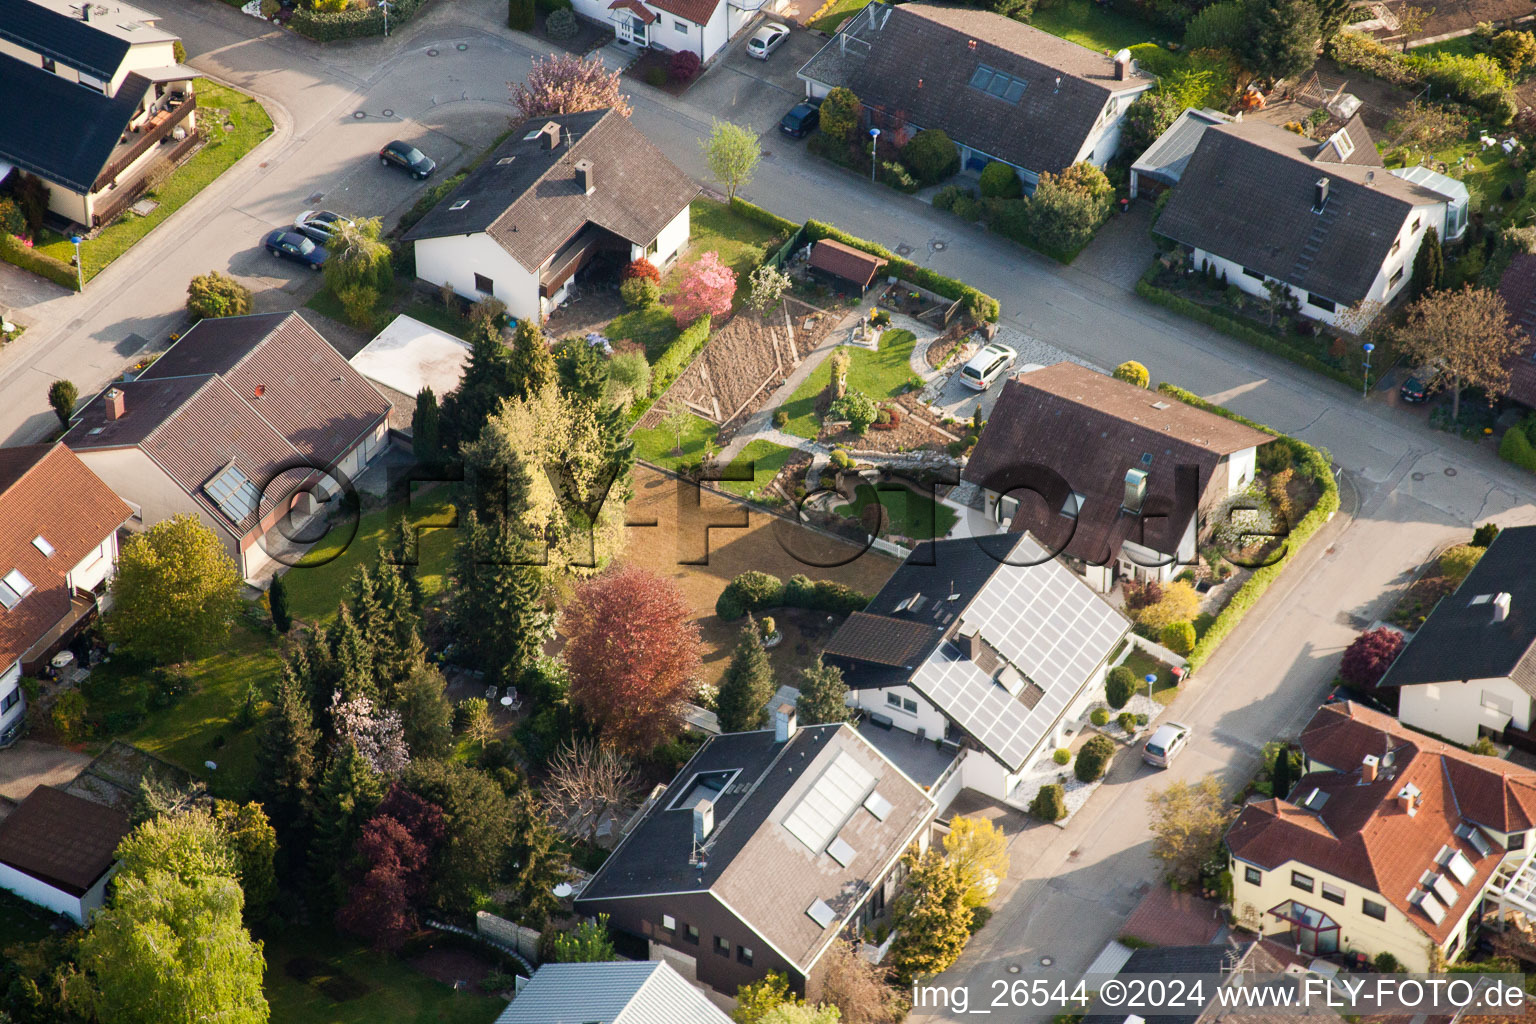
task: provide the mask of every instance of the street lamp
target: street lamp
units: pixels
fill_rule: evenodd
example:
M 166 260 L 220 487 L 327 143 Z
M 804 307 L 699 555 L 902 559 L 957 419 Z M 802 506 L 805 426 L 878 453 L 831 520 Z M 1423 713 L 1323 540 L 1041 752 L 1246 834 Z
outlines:
M 75 260 L 77 271 L 77 292 L 83 292 L 83 264 L 81 258 L 80 248 L 83 238 L 75 233 L 70 239 L 74 247 L 75 253 Z
M 1365 355 L 1364 368 L 1363 372 L 1364 376 L 1362 391 L 1362 396 L 1364 400 L 1368 397 L 1370 361 L 1371 355 L 1375 348 L 1373 343 L 1367 342 L 1362 345 Z
M 1156 673 L 1148 673 L 1144 678 L 1148 685 L 1148 694 L 1149 700 L 1153 698 L 1153 688 L 1157 678 Z
M 384 36 L 388 37 L 389 33 L 388 16 L 390 4 L 388 0 L 380 0 L 379 5 L 383 12 L 383 18 Z
M 878 139 L 882 131 L 877 127 L 870 127 L 869 134 L 872 140 L 871 159 L 871 179 L 872 183 L 876 181 L 877 153 Z

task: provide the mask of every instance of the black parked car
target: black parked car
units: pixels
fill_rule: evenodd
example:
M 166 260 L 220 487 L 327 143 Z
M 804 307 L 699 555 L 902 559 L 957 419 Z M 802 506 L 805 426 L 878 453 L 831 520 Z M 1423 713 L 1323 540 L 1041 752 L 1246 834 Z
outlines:
M 783 133 L 795 138 L 802 138 L 819 125 L 819 110 L 817 104 L 810 102 L 803 102 L 797 105 L 782 118 L 779 127 Z
M 1411 403 L 1422 402 L 1441 385 L 1445 371 L 1432 364 L 1427 364 L 1414 370 L 1412 375 L 1404 382 L 1400 389 L 1400 394 L 1403 401 Z
M 407 171 L 418 179 L 426 179 L 437 169 L 435 162 L 413 146 L 403 141 L 396 140 L 387 144 L 379 153 L 381 163 L 385 166 L 394 166 Z
M 265 236 L 263 243 L 269 253 L 280 258 L 289 259 L 307 266 L 312 270 L 320 271 L 329 254 L 327 249 L 301 234 L 291 230 L 277 229 Z

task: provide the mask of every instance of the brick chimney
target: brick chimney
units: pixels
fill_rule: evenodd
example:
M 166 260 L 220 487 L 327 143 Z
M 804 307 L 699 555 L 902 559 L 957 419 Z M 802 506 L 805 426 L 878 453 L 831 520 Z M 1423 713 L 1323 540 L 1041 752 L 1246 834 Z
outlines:
M 1132 58 L 1129 49 L 1122 49 L 1114 56 L 1115 72 L 1115 80 L 1120 81 L 1127 81 L 1129 76 L 1130 64 Z
M 119 388 L 113 387 L 106 392 L 104 397 L 108 419 L 115 421 L 120 419 L 126 414 L 125 401 L 125 394 Z
M 1380 762 L 1376 755 L 1365 755 L 1362 761 L 1361 774 L 1362 782 L 1366 784 L 1373 783 L 1377 780 Z
M 576 180 L 579 186 L 586 195 L 591 195 L 595 190 L 595 167 L 591 160 L 587 159 L 577 160 L 574 166 Z
M 540 130 L 540 148 L 547 150 L 554 150 L 559 146 L 561 135 L 560 126 L 555 122 L 551 121 L 545 123 Z

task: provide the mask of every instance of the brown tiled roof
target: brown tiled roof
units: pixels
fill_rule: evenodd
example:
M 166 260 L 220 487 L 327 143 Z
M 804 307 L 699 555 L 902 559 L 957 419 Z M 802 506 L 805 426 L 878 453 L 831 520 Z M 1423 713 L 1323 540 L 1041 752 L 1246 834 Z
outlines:
M 1211 127 L 1204 132 L 1155 228 L 1159 233 L 1346 306 L 1366 297 L 1415 205 L 1445 202 L 1445 198 L 1376 167 L 1317 159 L 1318 143 L 1272 124 L 1250 119 Z M 1314 213 L 1316 183 L 1326 176 L 1330 193 L 1321 214 Z M 1353 127 L 1349 128 L 1356 150 L 1375 147 L 1364 126 Z
M 926 623 L 898 619 L 887 616 L 858 611 L 851 614 L 826 647 L 823 653 L 829 656 L 844 657 L 877 664 L 912 669 L 936 646 L 944 631 Z
M 202 320 L 136 381 L 118 385 L 124 396 L 125 416 L 109 420 L 102 396 L 81 409 L 64 441 L 77 451 L 138 446 L 221 523 L 227 521 L 202 488 L 232 463 L 263 492 L 262 509 L 232 526 L 242 535 L 262 513 L 289 497 L 308 473 L 296 469 L 330 469 L 388 416 L 391 403 L 296 312 Z
M 0 861 L 71 895 L 82 896 L 111 868 L 117 847 L 131 827 L 126 816 L 114 809 L 46 785 L 37 787 L 0 825 Z
M 1510 373 L 1508 396 L 1528 406 L 1536 406 L 1536 254 L 1516 253 L 1500 281 L 1499 290 L 1512 320 L 1526 331 L 1529 341 L 1520 352 L 1507 363 Z
M 710 21 L 719 5 L 720 0 L 649 0 L 649 5 L 678 16 L 699 25 L 705 25 Z
M 888 261 L 857 249 L 832 239 L 820 239 L 813 246 L 809 261 L 811 267 L 821 270 L 867 288 L 878 272 Z
M 981 438 L 961 478 L 999 493 L 1028 486 L 1042 496 L 1037 499 L 1015 490 L 1022 500 L 1012 528 L 1029 531 L 1047 546 L 1099 564 L 1114 557 L 1128 538 L 1161 552 L 1174 552 L 1190 518 L 1205 502 L 1222 456 L 1272 441 L 1272 435 L 1067 361 L 1007 380 Z M 1125 474 L 1134 467 L 1148 471 L 1147 493 L 1141 518 L 1122 512 Z M 1072 490 L 1084 497 L 1076 522 L 1058 514 Z M 1198 471 L 1198 479 L 1180 483 L 1181 466 L 1186 477 Z
M 403 238 L 408 241 L 486 232 L 529 272 L 537 272 L 588 225 L 594 225 L 634 244 L 647 245 L 701 192 L 698 186 L 622 115 L 610 109 L 550 117 L 549 121 L 561 127 L 561 142 L 551 151 L 533 125 L 514 133 Z M 574 164 L 581 159 L 593 163 L 594 191 L 589 195 L 578 185 Z
M 65 446 L 47 444 L 0 449 L 0 577 L 17 568 L 36 589 L 8 611 L 0 607 L 0 672 L 31 649 L 71 609 L 67 574 L 132 515 L 131 510 Z M 31 542 L 40 535 L 55 549 L 49 557 Z
M 1290 794 L 1305 804 L 1315 789 L 1323 800 L 1313 810 L 1276 798 L 1246 807 L 1225 838 L 1234 857 L 1265 869 L 1278 869 L 1291 860 L 1361 886 L 1397 908 L 1437 943 L 1445 940 L 1504 855 L 1497 846 L 1485 857 L 1455 831 L 1465 823 L 1502 832 L 1528 829 L 1536 815 L 1536 773 L 1499 759 L 1478 756 L 1412 731 L 1394 719 L 1349 702 L 1321 707 L 1300 736 L 1308 761 L 1329 766 L 1304 776 Z M 1439 871 L 1435 858 L 1444 846 L 1459 851 L 1473 864 L 1474 876 L 1466 886 L 1447 876 L 1460 898 L 1438 925 L 1409 899 L 1426 871 Z M 1383 760 L 1375 782 L 1363 781 L 1360 762 L 1369 753 Z M 1409 815 L 1399 794 L 1411 783 L 1421 794 L 1416 813 Z
M 802 68 L 800 76 L 829 86 L 850 88 L 866 106 L 921 128 L 944 130 L 955 142 L 1035 172 L 1058 172 L 1073 162 L 1097 129 L 1101 113 L 1114 93 L 1148 88 L 1152 79 L 1134 71 L 1127 81 L 1116 81 L 1114 61 L 1108 56 L 990 11 L 931 3 L 884 4 L 872 2 Z M 1027 84 L 1017 103 L 985 93 L 969 84 L 982 64 Z

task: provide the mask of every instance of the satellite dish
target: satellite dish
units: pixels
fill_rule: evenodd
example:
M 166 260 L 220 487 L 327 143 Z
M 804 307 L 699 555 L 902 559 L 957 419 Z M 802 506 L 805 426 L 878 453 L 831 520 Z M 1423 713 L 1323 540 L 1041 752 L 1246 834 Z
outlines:
M 555 896 L 562 899 L 567 898 L 573 894 L 574 890 L 570 883 L 562 882 L 554 887 L 552 891 Z

